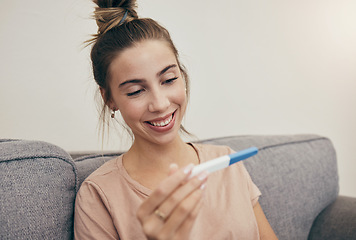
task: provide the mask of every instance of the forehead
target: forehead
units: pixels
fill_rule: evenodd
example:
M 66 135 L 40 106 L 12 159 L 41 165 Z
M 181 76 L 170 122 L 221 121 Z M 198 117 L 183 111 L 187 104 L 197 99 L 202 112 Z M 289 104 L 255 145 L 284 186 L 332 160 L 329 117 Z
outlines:
M 123 81 L 129 78 L 143 78 L 151 76 L 156 74 L 160 71 L 167 66 L 171 64 L 177 64 L 176 56 L 174 54 L 172 50 L 166 42 L 157 40 L 147 40 L 138 43 L 128 48 L 123 51 L 115 58 L 111 64 L 109 69 L 112 80 L 119 80 Z

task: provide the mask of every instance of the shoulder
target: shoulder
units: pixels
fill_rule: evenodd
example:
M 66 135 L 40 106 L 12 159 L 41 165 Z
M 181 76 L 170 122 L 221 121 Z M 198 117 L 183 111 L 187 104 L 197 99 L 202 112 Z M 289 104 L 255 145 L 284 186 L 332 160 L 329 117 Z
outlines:
M 120 179 L 120 171 L 118 163 L 118 161 L 120 157 L 117 157 L 117 158 L 109 160 L 109 161 L 105 163 L 89 175 L 83 182 L 80 187 L 79 192 L 82 193 L 86 191 L 93 191 L 94 188 L 95 190 L 101 192 L 111 188 L 113 183 L 117 181 L 119 177 Z
M 94 171 L 87 177 L 85 181 L 90 180 L 92 180 L 99 177 L 100 179 L 100 176 L 104 176 L 109 174 L 115 171 L 117 171 L 118 167 L 117 163 L 118 159 L 118 158 L 122 157 L 120 156 L 106 162 Z

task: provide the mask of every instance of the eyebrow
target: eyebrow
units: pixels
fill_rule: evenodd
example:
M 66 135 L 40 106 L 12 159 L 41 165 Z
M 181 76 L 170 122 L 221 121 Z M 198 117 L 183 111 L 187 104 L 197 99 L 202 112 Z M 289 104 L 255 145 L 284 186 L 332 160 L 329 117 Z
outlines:
M 128 80 L 120 84 L 119 87 L 120 88 L 127 84 L 132 83 L 141 83 L 145 80 L 137 79 L 131 79 L 133 80 Z
M 159 72 L 157 75 L 160 76 L 162 75 L 170 69 L 173 68 L 177 67 L 177 65 L 176 64 L 172 64 L 170 65 L 169 65 Z
M 120 88 L 127 84 L 134 83 L 134 84 L 137 83 L 141 83 L 145 81 L 146 80 L 140 79 L 130 79 L 132 80 L 128 80 L 123 82 L 119 85 L 119 89 Z M 159 72 L 157 74 L 158 77 L 162 75 L 168 71 L 168 70 L 172 68 L 176 68 L 177 66 L 177 64 L 172 64 L 170 65 L 169 65 L 164 68 Z

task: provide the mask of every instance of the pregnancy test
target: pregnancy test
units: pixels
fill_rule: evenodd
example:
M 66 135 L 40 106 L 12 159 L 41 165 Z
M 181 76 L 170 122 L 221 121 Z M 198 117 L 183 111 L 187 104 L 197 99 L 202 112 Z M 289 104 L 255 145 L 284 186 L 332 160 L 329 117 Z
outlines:
M 195 166 L 192 170 L 190 177 L 193 177 L 204 171 L 206 171 L 209 173 L 215 172 L 215 171 L 223 169 L 231 165 L 240 161 L 248 158 L 257 154 L 258 153 L 258 149 L 256 147 L 252 147 L 229 155 L 225 155 L 221 157 L 211 160 Z

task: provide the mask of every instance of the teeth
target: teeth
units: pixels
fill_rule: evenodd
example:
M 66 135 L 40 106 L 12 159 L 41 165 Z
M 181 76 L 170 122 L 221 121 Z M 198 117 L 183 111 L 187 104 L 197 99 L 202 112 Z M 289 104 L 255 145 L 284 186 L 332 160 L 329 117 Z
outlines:
M 161 127 L 168 125 L 172 120 L 172 114 L 169 118 L 164 121 L 158 122 L 149 122 L 151 125 Z

